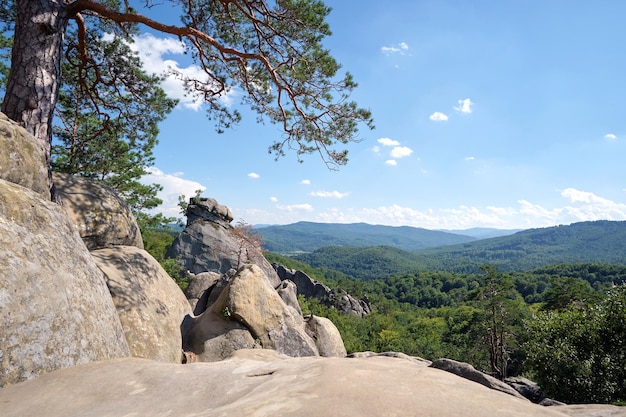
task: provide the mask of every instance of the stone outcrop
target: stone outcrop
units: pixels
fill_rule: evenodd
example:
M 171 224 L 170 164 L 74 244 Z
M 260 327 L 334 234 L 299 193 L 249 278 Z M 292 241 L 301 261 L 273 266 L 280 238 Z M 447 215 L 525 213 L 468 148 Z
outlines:
M 211 271 L 224 274 L 231 269 L 239 269 L 243 264 L 257 264 L 264 272 L 274 288 L 280 284 L 280 280 L 270 263 L 264 258 L 260 248 L 250 244 L 235 232 L 235 228 L 231 226 L 232 216 L 229 209 L 212 199 L 202 198 L 191 198 L 187 210 L 187 224 L 185 229 L 177 238 L 167 253 L 167 257 L 179 260 L 184 269 L 194 274 Z
M 0 291 L 0 386 L 12 384 L 60 368 L 103 359 L 128 356 L 129 351 L 120 322 L 101 271 L 94 262 L 81 239 L 76 228 L 61 207 L 31 190 L 0 179 Z
M 449 359 L 439 359 L 431 363 L 430 367 L 443 370 L 480 384 L 492 389 L 520 398 L 526 398 L 516 390 L 507 384 L 491 376 L 477 370 L 473 366 L 469 364 Z
M 358 300 L 343 290 L 333 290 L 318 281 L 311 278 L 305 273 L 301 271 L 286 268 L 282 265 L 274 264 L 272 265 L 279 277 L 282 281 L 287 280 L 292 281 L 297 286 L 297 294 L 309 298 L 315 298 L 326 305 L 334 307 L 345 314 L 354 314 L 361 317 L 371 313 L 372 309 L 368 299 Z
M 181 290 L 160 265 L 148 252 L 133 246 L 117 246 L 113 248 L 100 249 L 91 252 L 96 263 L 103 272 L 114 303 L 117 309 L 130 351 L 133 356 L 165 362 L 181 363 L 182 345 L 181 325 L 186 317 L 192 314 L 190 306 Z
M 207 306 L 208 297 L 221 277 L 220 273 L 212 272 L 205 272 L 191 276 L 188 287 L 185 289 L 184 293 L 193 311 L 194 315 L 198 315 L 205 311 Z
M 573 406 L 545 407 L 496 391 L 449 373 L 405 359 L 381 356 L 362 358 L 289 358 L 267 350 L 245 350 L 237 352 L 233 358 L 221 362 L 180 365 L 161 363 L 134 358 L 120 359 L 88 364 L 53 372 L 36 379 L 0 390 L 3 417 L 18 417 L 42 414 L 43 409 L 47 417 L 148 415 L 155 416 L 258 416 L 307 417 L 330 415 L 336 417 L 425 416 L 536 417 L 564 417 L 569 415 L 581 417 L 626 415 L 618 406 Z
M 48 171 L 43 146 L 37 141 L 23 128 L 17 123 L 11 120 L 4 114 L 0 112 L 0 178 L 12 183 L 20 185 L 37 193 L 45 200 L 50 200 L 50 193 L 48 185 Z
M 143 249 L 143 244 L 139 228 L 133 216 L 126 203 L 109 187 L 90 179 L 61 173 L 53 173 L 53 180 L 56 186 L 57 194 L 61 201 L 64 209 L 77 227 L 85 244 L 90 250 L 118 245 L 133 246 Z
M 335 325 L 327 318 L 312 315 L 306 319 L 306 329 L 314 340 L 320 355 L 326 357 L 345 357 L 347 354 L 346 349 L 341 336 Z
M 292 356 L 311 356 L 319 354 L 314 339 L 307 334 L 302 316 L 293 313 L 293 309 L 286 305 L 275 290 L 269 283 L 261 269 L 254 264 L 243 268 L 231 277 L 227 275 L 214 287 L 220 289 L 217 297 L 202 314 L 194 319 L 185 334 L 185 350 L 193 351 L 200 360 L 221 357 L 224 353 L 219 354 L 208 350 L 216 346 L 224 349 L 226 340 L 235 340 L 236 344 L 227 350 L 233 351 L 245 347 L 252 348 L 256 346 L 274 350 Z M 241 334 L 242 329 L 248 331 L 250 337 Z M 222 339 L 218 342 L 212 340 L 218 336 Z M 209 301 L 213 299 L 213 293 L 208 297 Z M 236 330 L 237 336 L 229 335 Z

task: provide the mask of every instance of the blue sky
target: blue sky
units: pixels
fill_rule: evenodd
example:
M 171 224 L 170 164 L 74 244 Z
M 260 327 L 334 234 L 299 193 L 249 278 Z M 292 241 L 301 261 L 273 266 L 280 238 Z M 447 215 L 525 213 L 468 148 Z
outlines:
M 302 221 L 404 225 L 434 229 L 463 229 L 473 227 L 512 229 L 550 226 L 588 220 L 626 220 L 626 95 L 626 33 L 623 29 L 626 1 L 541 0 L 410 1 L 330 0 L 325 3 L 334 9 L 328 19 L 333 35 L 324 42 L 360 85 L 351 97 L 373 112 L 376 130 L 361 130 L 361 142 L 349 145 L 349 165 L 330 172 L 317 156 L 310 155 L 300 164 L 292 153 L 276 162 L 266 149 L 281 134 L 274 125 L 256 125 L 254 114 L 244 111 L 243 123 L 218 136 L 199 105 L 186 98 L 161 126 L 160 142 L 155 151 L 156 163 L 146 181 L 157 181 L 164 186 L 162 213 L 176 216 L 178 194 L 191 195 L 196 189 L 230 207 L 237 219 L 253 224 L 284 224 Z M 137 42 L 148 69 L 159 71 L 171 64 L 191 73 L 197 70 L 183 57 L 176 40 L 144 35 Z M 180 88 L 170 81 L 164 86 L 171 95 L 180 94 Z M 156 18 L 167 6 L 155 6 Z

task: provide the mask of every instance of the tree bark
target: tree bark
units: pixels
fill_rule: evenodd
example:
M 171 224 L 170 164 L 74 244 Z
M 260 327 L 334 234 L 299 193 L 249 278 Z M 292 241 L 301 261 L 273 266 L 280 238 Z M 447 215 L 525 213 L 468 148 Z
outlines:
M 44 146 L 46 161 L 50 167 L 52 128 L 53 117 L 61 79 L 61 62 L 64 33 L 68 22 L 68 5 L 62 0 L 16 0 L 17 13 L 10 71 L 4 100 L 2 104 L 2 110 L 7 116 L 20 124 Z M 49 184 L 53 193 L 51 177 L 49 177 Z

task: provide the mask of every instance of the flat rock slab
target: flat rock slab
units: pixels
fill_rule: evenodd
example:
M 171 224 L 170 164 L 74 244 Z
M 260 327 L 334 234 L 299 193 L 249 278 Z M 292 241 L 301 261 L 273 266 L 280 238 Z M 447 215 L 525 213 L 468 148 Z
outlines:
M 382 356 L 355 358 L 325 358 L 319 357 L 291 358 L 266 350 L 244 350 L 236 353 L 232 358 L 222 362 L 176 365 L 135 358 L 114 359 L 55 371 L 33 380 L 0 389 L 0 408 L 4 417 L 39 415 L 43 412 L 49 417 L 64 416 L 210 416 L 214 417 L 249 416 L 292 416 L 297 417 L 330 416 L 388 417 L 399 416 L 454 416 L 475 417 L 567 416 L 559 407 L 545 407 L 493 390 L 446 372 L 404 359 Z

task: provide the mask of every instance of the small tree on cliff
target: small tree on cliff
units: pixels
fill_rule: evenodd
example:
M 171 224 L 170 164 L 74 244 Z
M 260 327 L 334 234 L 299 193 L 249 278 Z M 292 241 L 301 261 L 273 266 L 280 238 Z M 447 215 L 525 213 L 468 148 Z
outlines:
M 373 127 L 370 113 L 349 99 L 349 94 L 356 85 L 349 73 L 342 78 L 335 78 L 340 66 L 320 42 L 330 31 L 325 19 L 330 11 L 320 0 L 179 0 L 154 3 L 150 0 L 141 3 L 146 13 L 138 13 L 127 0 L 45 0 L 37 1 L 15 0 L 16 14 L 11 62 L 2 111 L 23 126 L 43 144 L 49 160 L 51 151 L 52 124 L 61 80 L 61 65 L 64 58 L 64 37 L 73 33 L 65 29 L 71 24 L 75 27 L 77 51 L 80 62 L 77 72 L 80 82 L 90 74 L 96 74 L 91 86 L 97 91 L 97 83 L 105 82 L 93 57 L 98 54 L 98 43 L 89 42 L 88 16 L 98 19 L 114 34 L 130 40 L 134 28 L 139 25 L 179 37 L 206 75 L 207 79 L 185 79 L 185 84 L 190 93 L 198 93 L 203 96 L 219 131 L 240 119 L 239 113 L 218 99 L 234 89 L 242 91 L 243 102 L 259 113 L 259 118 L 280 124 L 284 134 L 269 147 L 278 158 L 288 149 L 294 149 L 298 155 L 316 152 L 330 165 L 344 165 L 347 161 L 347 151 L 335 149 L 335 145 L 353 142 L 360 122 Z M 172 5 L 180 12 L 182 24 L 178 26 L 158 22 L 148 15 L 157 8 Z M 12 0 L 0 0 L 3 9 L 12 4 Z M 132 84 L 123 86 L 132 90 Z M 121 79 L 112 82 L 125 82 Z

